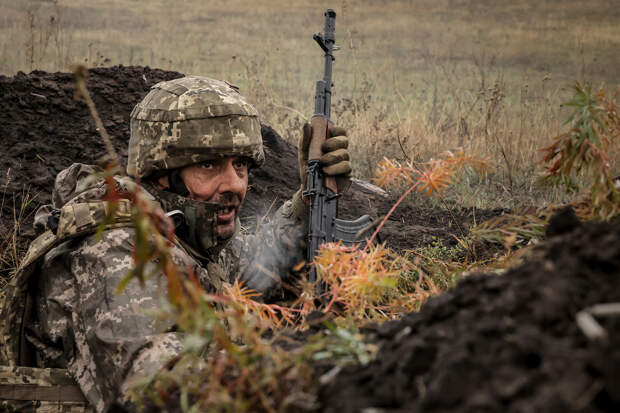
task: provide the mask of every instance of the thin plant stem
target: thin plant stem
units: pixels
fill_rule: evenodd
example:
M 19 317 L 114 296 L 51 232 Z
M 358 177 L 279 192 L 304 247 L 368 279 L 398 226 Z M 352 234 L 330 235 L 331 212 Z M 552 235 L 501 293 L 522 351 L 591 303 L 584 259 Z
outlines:
M 77 91 L 87 104 L 91 115 L 95 121 L 97 129 L 105 144 L 108 155 L 113 166 L 117 168 L 122 176 L 125 176 L 125 172 L 120 169 L 120 160 L 115 150 L 111 139 L 105 128 L 101 119 L 97 111 L 94 103 L 86 86 L 86 79 L 88 75 L 88 69 L 82 65 L 74 65 L 73 70 L 75 78 Z
M 372 236 L 368 239 L 366 247 L 368 248 L 372 243 L 389 218 L 395 210 L 402 202 L 406 197 L 410 193 L 414 190 L 417 185 L 417 183 L 409 188 L 390 209 L 381 222 L 377 227 Z

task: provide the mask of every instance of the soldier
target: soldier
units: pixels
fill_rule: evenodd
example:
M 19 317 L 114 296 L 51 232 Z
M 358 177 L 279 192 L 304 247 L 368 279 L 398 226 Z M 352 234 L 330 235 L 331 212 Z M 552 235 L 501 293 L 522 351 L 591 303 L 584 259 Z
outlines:
M 42 234 L 31 246 L 17 275 L 8 288 L 0 315 L 0 364 L 9 365 L 13 374 L 21 374 L 21 382 L 40 384 L 40 380 L 28 379 L 28 373 L 62 376 L 63 386 L 43 380 L 56 389 L 59 396 L 46 399 L 26 394 L 22 399 L 30 409 L 60 402 L 76 411 L 93 408 L 96 412 L 107 412 L 114 406 L 131 407 L 127 397 L 128 390 L 136 380 L 151 375 L 181 350 L 182 341 L 171 325 L 156 325 L 148 311 L 159 308 L 159 277 L 150 278 L 143 286 L 131 282 L 120 295 L 116 294 L 117 285 L 132 266 L 135 230 L 129 221 L 131 204 L 127 201 L 120 202 L 118 219 L 98 237 L 95 233 L 106 212 L 107 204 L 102 198 L 106 190 L 104 181 L 94 178 L 97 168 L 76 163 L 57 176 L 53 194 L 53 205 L 43 207 L 36 213 L 35 226 Z M 115 177 L 118 190 L 132 189 L 138 182 L 153 205 L 162 208 L 176 223 L 176 237 L 170 253 L 179 270 L 195 274 L 207 290 L 218 291 L 223 284 L 238 278 L 271 300 L 281 294 L 280 277 L 304 258 L 307 208 L 299 191 L 277 211 L 273 220 L 256 234 L 243 236 L 239 234 L 239 211 L 248 187 L 248 170 L 263 164 L 264 156 L 257 111 L 230 84 L 202 77 L 192 76 L 156 84 L 132 112 L 128 160 L 128 177 Z M 327 140 L 324 146 L 323 166 L 326 173 L 337 177 L 341 186 L 346 186 L 351 169 L 344 130 L 334 127 L 331 135 L 341 135 Z M 300 172 L 303 178 L 310 129 L 306 126 L 300 142 Z M 67 375 L 77 381 L 83 397 L 67 384 Z M 0 387 L 15 382 L 7 379 L 6 368 L 0 371 Z M 5 389 L 14 392 L 19 383 Z M 27 400 L 43 400 L 29 405 Z

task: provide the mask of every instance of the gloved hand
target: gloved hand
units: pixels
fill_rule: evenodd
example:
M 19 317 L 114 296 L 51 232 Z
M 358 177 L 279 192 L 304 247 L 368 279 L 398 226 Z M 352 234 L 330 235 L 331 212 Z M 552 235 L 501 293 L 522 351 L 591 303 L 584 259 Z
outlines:
M 352 171 L 348 149 L 348 140 L 345 129 L 330 124 L 328 127 L 328 133 L 327 138 L 321 147 L 323 154 L 319 159 L 323 171 L 326 175 L 335 177 L 338 193 L 343 193 L 349 188 L 351 181 L 350 176 Z M 307 178 L 306 173 L 310 141 L 312 136 L 312 126 L 307 122 L 303 127 L 298 150 L 298 156 L 300 176 L 302 182 L 301 191 L 305 191 Z

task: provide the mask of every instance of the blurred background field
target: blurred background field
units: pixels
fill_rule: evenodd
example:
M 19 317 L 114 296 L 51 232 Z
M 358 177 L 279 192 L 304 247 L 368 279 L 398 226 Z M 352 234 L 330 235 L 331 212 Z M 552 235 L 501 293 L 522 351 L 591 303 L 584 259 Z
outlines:
M 0 0 L 0 73 L 11 76 L 18 71 L 68 71 L 70 63 L 81 62 L 91 66 L 142 65 L 224 79 L 236 84 L 261 112 L 263 120 L 288 140 L 296 142 L 301 124 L 312 115 L 314 83 L 322 74 L 323 55 L 311 36 L 322 29 L 324 9 L 330 7 L 336 10 L 336 42 L 340 47 L 334 69 L 333 120 L 350 131 L 356 176 L 370 179 L 378 162 L 385 156 L 401 160 L 424 161 L 444 151 L 461 147 L 471 154 L 489 159 L 493 169 L 485 176 L 468 175 L 441 201 L 467 206 L 512 208 L 518 203 L 543 203 L 555 201 L 561 194 L 535 185 L 540 148 L 562 131 L 566 113 L 559 105 L 571 97 L 570 86 L 577 80 L 614 93 L 620 83 L 620 8 L 615 0 L 496 0 L 464 1 L 454 0 L 382 1 L 378 0 L 296 1 L 257 0 L 249 3 L 240 0 L 184 1 L 155 0 L 45 1 Z M 620 173 L 618 141 L 611 153 L 616 173 Z

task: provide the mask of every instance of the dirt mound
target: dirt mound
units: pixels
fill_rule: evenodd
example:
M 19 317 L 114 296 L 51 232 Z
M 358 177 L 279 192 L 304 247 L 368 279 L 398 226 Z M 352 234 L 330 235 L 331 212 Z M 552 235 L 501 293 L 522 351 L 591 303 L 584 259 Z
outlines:
M 35 71 L 27 75 L 21 72 L 13 77 L 0 77 L 0 139 L 5 150 L 0 153 L 0 187 L 3 192 L 3 199 L 0 223 L 0 230 L 12 229 L 14 206 L 19 211 L 25 197 L 36 197 L 24 212 L 27 218 L 22 222 L 21 235 L 29 239 L 34 235 L 31 228 L 32 214 L 38 205 L 50 202 L 51 190 L 57 173 L 75 162 L 93 163 L 106 152 L 85 104 L 74 99 L 74 83 L 72 74 Z M 113 139 L 115 148 L 121 156 L 126 157 L 129 134 L 129 115 L 133 107 L 148 91 L 154 83 L 183 76 L 179 73 L 139 67 L 119 67 L 90 69 L 88 85 L 106 128 Z
M 24 209 L 19 234 L 22 244 L 33 238 L 32 215 L 38 206 L 50 201 L 51 191 L 56 173 L 75 162 L 94 163 L 106 152 L 85 104 L 74 99 L 74 83 L 72 74 L 35 71 L 29 74 L 19 73 L 13 77 L 0 76 L 0 139 L 5 150 L 0 153 L 0 187 L 2 191 L 2 203 L 0 211 L 0 234 L 7 234 L 13 226 L 13 212 L 21 207 L 27 197 L 35 197 Z M 129 113 L 155 83 L 180 77 L 180 73 L 142 67 L 115 67 L 90 69 L 88 86 L 106 128 L 113 139 L 115 148 L 125 161 L 129 136 Z M 250 179 L 251 188 L 242 211 L 242 216 L 261 217 L 268 210 L 275 211 L 283 201 L 291 197 L 299 185 L 296 158 L 296 148 L 286 142 L 270 127 L 264 125 L 262 129 L 266 150 L 266 161 L 263 167 L 252 172 Z M 452 243 L 451 233 L 457 233 L 456 224 L 448 212 L 428 210 L 412 207 L 400 207 L 383 230 L 383 237 L 391 246 L 399 248 L 413 248 L 425 244 L 434 236 Z M 340 212 L 343 218 L 354 218 L 365 213 L 375 217 L 386 213 L 393 204 L 394 198 L 385 198 L 355 182 L 341 203 Z M 462 210 L 451 212 L 462 227 L 467 227 L 475 216 L 494 215 L 498 212 Z
M 570 232 L 566 217 L 561 217 L 553 230 L 557 234 L 535 252 L 534 259 L 504 275 L 478 275 L 467 278 L 453 290 L 430 300 L 420 312 L 380 326 L 377 331 L 380 348 L 379 357 L 368 366 L 346 368 L 321 393 L 324 411 L 341 413 L 367 411 L 396 412 L 500 412 L 583 412 L 620 411 L 620 316 L 599 319 L 609 335 L 607 342 L 588 341 L 574 320 L 578 312 L 594 304 L 620 302 L 620 223 L 579 225 Z

